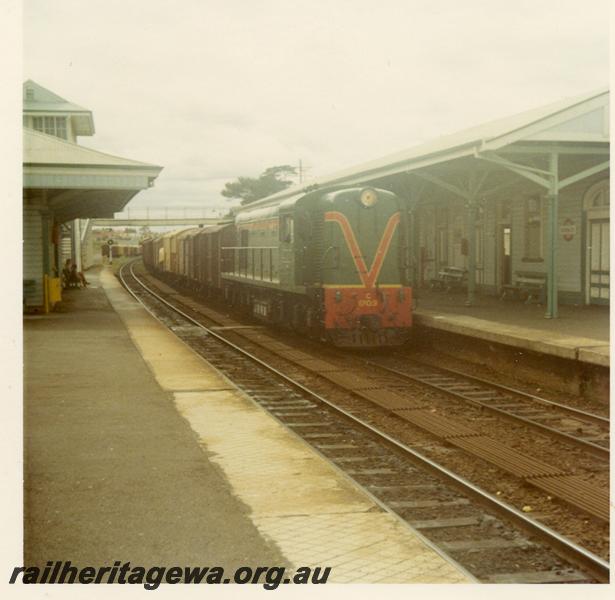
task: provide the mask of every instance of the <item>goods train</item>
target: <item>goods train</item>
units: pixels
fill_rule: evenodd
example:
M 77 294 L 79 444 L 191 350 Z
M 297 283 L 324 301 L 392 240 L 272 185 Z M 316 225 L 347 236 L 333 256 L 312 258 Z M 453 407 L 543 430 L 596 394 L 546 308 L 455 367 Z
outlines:
M 412 289 L 409 284 L 408 246 L 409 239 L 408 213 L 402 200 L 390 191 L 372 188 L 348 188 L 304 193 L 280 199 L 260 201 L 241 208 L 227 224 L 169 233 L 142 241 L 144 263 L 148 269 L 171 282 L 186 286 L 206 297 L 218 297 L 230 305 L 243 308 L 262 321 L 289 327 L 304 334 L 327 340 L 339 347 L 377 347 L 403 344 L 411 328 Z
M 129 245 L 115 244 L 111 246 L 112 258 L 127 257 L 132 257 L 141 255 L 141 246 L 137 245 Z M 101 246 L 101 253 L 103 257 L 109 257 L 109 247 L 106 243 Z

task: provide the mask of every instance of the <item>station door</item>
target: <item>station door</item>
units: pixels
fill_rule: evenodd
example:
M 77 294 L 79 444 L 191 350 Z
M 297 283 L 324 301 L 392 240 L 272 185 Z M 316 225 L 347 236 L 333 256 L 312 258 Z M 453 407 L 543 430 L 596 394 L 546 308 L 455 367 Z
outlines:
M 610 279 L 610 263 L 609 259 L 610 237 L 610 226 L 609 219 L 590 219 L 588 230 L 589 236 L 588 242 L 589 284 L 589 301 L 593 304 L 605 304 L 609 302 Z

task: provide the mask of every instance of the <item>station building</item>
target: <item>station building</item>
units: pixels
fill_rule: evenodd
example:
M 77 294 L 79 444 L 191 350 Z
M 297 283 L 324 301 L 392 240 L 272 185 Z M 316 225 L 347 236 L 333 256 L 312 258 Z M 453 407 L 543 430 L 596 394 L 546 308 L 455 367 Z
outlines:
M 554 290 L 550 308 L 551 316 L 556 316 L 556 302 L 576 304 L 609 304 L 609 94 L 604 92 L 485 125 L 482 131 L 467 132 L 464 142 L 469 142 L 469 148 L 449 143 L 442 156 L 433 157 L 432 168 L 413 171 L 415 180 L 423 183 L 416 192 L 418 237 L 417 262 L 419 285 L 424 285 L 449 265 L 473 271 L 476 292 L 500 295 L 520 278 L 544 277 L 547 284 L 552 270 Z M 472 260 L 470 246 L 474 247 Z
M 371 185 L 391 190 L 409 200 L 411 207 L 411 275 L 415 289 L 424 288 L 448 270 L 455 269 L 463 273 L 468 305 L 474 304 L 476 294 L 500 295 L 521 281 L 543 283 L 547 317 L 557 317 L 559 303 L 588 304 L 608 304 L 610 291 L 609 240 L 609 90 L 604 89 L 484 124 L 312 181 L 310 185 Z M 270 197 L 267 201 L 298 193 L 301 188 L 294 187 Z
M 23 85 L 23 309 L 48 311 L 53 304 L 61 299 L 61 270 L 66 256 L 71 256 L 81 271 L 80 241 L 86 232 L 81 230 L 81 219 L 108 218 L 121 209 L 140 191 L 152 187 L 162 167 L 100 152 L 78 144 L 78 137 L 94 135 L 95 130 L 92 112 L 61 97 L 30 79 Z

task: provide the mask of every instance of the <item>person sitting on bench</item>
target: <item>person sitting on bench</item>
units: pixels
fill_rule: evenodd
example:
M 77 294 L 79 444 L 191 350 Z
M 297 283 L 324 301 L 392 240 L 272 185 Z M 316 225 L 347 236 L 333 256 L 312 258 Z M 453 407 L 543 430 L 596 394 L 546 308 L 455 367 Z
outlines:
M 64 267 L 62 271 L 62 285 L 64 289 L 71 287 L 71 259 L 66 259 Z
M 70 273 L 69 284 L 76 284 L 78 288 L 78 286 L 86 287 L 89 283 L 85 278 L 82 272 L 78 272 L 76 264 L 72 262 Z

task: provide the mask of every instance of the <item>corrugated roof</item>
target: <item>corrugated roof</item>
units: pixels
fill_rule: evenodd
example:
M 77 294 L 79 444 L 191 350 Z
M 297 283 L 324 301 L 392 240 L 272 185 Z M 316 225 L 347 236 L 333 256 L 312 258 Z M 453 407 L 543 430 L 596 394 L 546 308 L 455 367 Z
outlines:
M 324 187 L 344 183 L 345 180 L 355 181 L 357 177 L 374 178 L 388 174 L 396 169 L 400 171 L 413 169 L 423 165 L 424 158 L 432 157 L 431 163 L 443 162 L 464 154 L 473 155 L 474 149 L 483 142 L 495 139 L 529 126 L 580 104 L 609 93 L 609 89 L 606 87 L 601 89 L 539 107 L 510 116 L 494 120 L 451 134 L 442 136 L 399 152 L 387 155 L 372 161 L 356 165 L 347 169 L 311 180 L 308 184 L 296 185 L 250 205 L 252 207 L 263 206 L 287 197 L 305 193 L 315 186 Z M 421 165 L 416 164 L 420 159 Z
M 23 163 L 30 166 L 43 165 L 95 166 L 114 167 L 125 167 L 161 170 L 159 166 L 112 155 L 98 151 L 49 135 L 31 129 L 23 128 Z
M 490 121 L 452 134 L 446 135 L 397 153 L 391 154 L 381 158 L 341 172 L 333 177 L 342 176 L 346 173 L 351 174 L 357 171 L 366 171 L 400 163 L 408 162 L 416 158 L 430 155 L 497 138 L 535 123 L 559 112 L 603 94 L 608 93 L 608 89 L 581 95 L 572 99 L 563 100 L 510 116 Z

